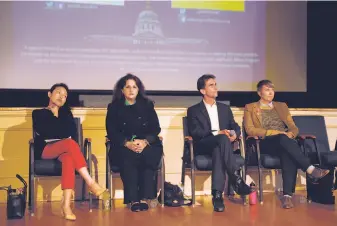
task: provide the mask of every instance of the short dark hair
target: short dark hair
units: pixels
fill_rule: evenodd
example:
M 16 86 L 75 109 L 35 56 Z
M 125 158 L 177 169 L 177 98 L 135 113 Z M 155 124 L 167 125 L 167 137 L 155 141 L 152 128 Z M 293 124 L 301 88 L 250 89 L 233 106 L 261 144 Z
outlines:
M 51 87 L 49 91 L 52 93 L 55 89 L 59 87 L 63 87 L 67 92 L 68 94 L 69 92 L 69 87 L 64 83 L 57 83 L 55 84 Z
M 124 94 L 123 96 L 122 90 L 126 84 L 127 81 L 131 79 L 132 80 L 134 80 L 138 88 L 138 94 L 136 98 L 139 99 L 148 100 L 150 101 L 148 97 L 146 96 L 145 92 L 145 88 L 142 82 L 138 77 L 130 73 L 126 75 L 119 79 L 115 85 L 113 92 L 113 96 L 112 103 L 120 101 L 124 101 L 125 99 Z
M 200 90 L 205 88 L 206 81 L 210 79 L 214 79 L 217 77 L 211 74 L 205 74 L 203 75 L 198 79 L 197 84 L 197 88 L 199 92 Z
M 260 91 L 265 84 L 268 88 L 269 87 L 274 88 L 274 84 L 269 80 L 262 80 L 258 82 L 257 87 L 257 91 Z
M 59 87 L 63 87 L 66 91 L 69 96 L 69 87 L 64 83 L 58 83 L 54 84 L 50 89 L 49 92 L 52 93 L 53 93 L 54 90 Z M 70 106 L 69 106 L 67 101 L 66 101 L 63 106 L 59 109 L 59 113 L 60 115 L 63 114 L 68 114 L 71 110 Z

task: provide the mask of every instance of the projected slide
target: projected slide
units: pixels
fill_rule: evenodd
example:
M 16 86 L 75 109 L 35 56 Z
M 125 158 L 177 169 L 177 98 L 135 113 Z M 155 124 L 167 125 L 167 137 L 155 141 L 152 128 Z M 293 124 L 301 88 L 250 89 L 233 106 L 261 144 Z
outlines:
M 65 81 L 74 89 L 110 90 L 118 78 L 129 72 L 136 74 L 144 81 L 147 89 L 154 90 L 196 90 L 196 79 L 206 73 L 216 74 L 220 89 L 231 91 L 247 91 L 253 89 L 251 84 L 265 77 L 265 2 L 225 1 L 198 1 L 194 2 L 173 0 L 169 1 L 125 1 L 121 0 L 95 1 L 76 0 L 69 1 L 13 2 L 13 79 L 20 77 L 21 88 L 35 88 L 48 87 L 55 81 Z M 18 82 L 7 78 L 6 83 Z

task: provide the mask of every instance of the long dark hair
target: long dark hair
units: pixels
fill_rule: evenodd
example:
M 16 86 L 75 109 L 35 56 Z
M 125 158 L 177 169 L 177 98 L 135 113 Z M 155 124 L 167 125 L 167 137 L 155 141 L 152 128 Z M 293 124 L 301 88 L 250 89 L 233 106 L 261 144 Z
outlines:
M 132 74 L 127 74 L 118 80 L 114 87 L 113 94 L 112 103 L 123 101 L 125 100 L 125 98 L 122 92 L 122 90 L 126 84 L 127 80 L 134 80 L 138 88 L 138 94 L 136 98 L 136 100 L 143 100 L 150 101 L 148 97 L 146 96 L 145 92 L 145 88 L 141 80 L 136 76 Z

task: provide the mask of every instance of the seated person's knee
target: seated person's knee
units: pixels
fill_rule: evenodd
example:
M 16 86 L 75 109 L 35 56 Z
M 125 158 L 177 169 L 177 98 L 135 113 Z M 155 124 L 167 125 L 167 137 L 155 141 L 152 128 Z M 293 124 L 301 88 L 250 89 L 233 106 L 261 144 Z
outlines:
M 224 134 L 221 134 L 217 135 L 217 140 L 218 144 L 223 144 L 230 143 L 230 142 L 229 138 L 225 135 Z

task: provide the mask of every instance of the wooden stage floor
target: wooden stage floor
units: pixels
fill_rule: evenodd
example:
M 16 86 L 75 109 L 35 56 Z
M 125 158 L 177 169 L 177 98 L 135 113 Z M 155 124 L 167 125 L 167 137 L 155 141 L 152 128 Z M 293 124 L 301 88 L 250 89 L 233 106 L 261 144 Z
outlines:
M 273 193 L 264 193 L 264 205 L 244 206 L 241 204 L 225 199 L 226 208 L 225 212 L 219 213 L 213 212 L 211 200 L 211 196 L 206 196 L 198 197 L 197 200 L 200 205 L 193 207 L 182 207 L 176 208 L 168 207 L 152 209 L 146 212 L 133 213 L 122 204 L 122 200 L 116 200 L 111 211 L 104 211 L 97 208 L 91 213 L 88 212 L 88 203 L 75 202 L 75 208 L 74 212 L 78 219 L 74 222 L 64 220 L 60 214 L 60 202 L 38 202 L 36 206 L 36 213 L 33 218 L 27 212 L 25 218 L 20 220 L 6 220 L 6 204 L 0 204 L 0 226 L 54 226 L 58 225 L 81 226 L 119 226 L 123 225 L 132 226 L 197 226 L 224 225 L 239 226 L 243 225 L 266 226 L 328 226 L 337 225 L 337 212 L 335 206 L 322 205 L 314 203 L 307 204 L 304 198 L 305 193 L 299 194 L 294 197 L 295 208 L 288 210 L 282 209 L 277 195 Z

